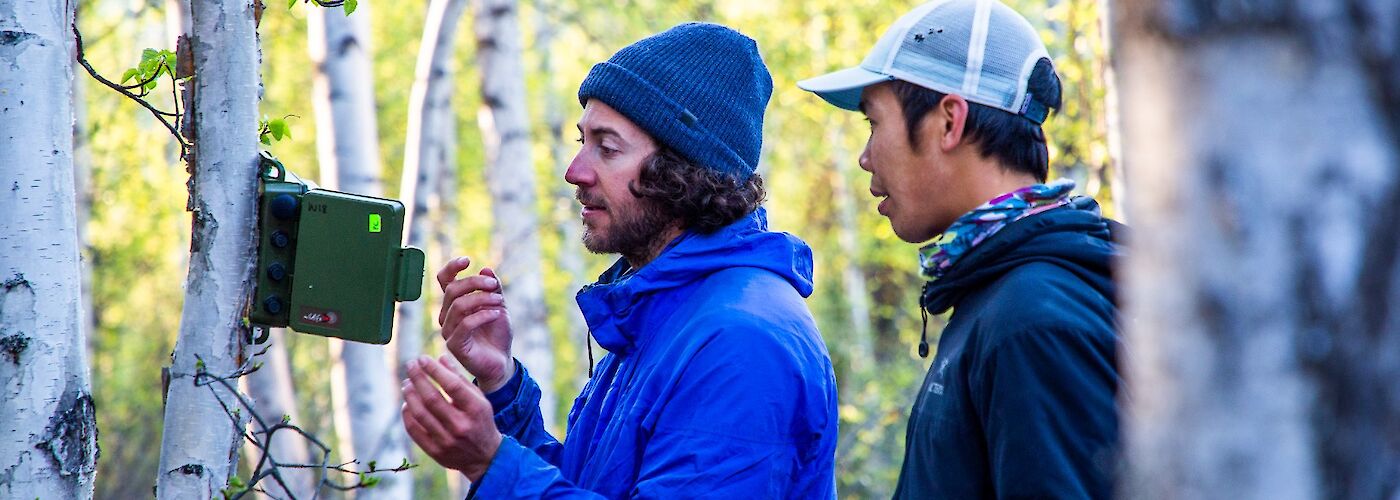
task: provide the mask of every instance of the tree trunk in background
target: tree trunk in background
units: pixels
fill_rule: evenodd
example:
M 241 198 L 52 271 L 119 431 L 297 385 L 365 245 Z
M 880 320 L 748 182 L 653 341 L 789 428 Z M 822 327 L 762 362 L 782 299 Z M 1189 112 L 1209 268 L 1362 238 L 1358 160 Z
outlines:
M 573 186 L 562 181 L 571 159 L 571 144 L 565 138 L 567 107 L 577 100 L 561 98 L 555 90 L 554 78 L 558 73 L 553 55 L 553 42 L 559 29 L 550 14 L 558 11 L 553 1 L 542 0 L 535 3 L 536 28 L 535 45 L 540 66 L 539 73 L 547 79 L 543 86 L 544 121 L 549 133 L 549 148 L 554 177 L 548 181 L 555 187 L 549 191 L 553 193 L 552 217 L 559 233 L 560 242 L 555 265 L 568 276 L 567 293 L 569 297 L 560 313 L 566 316 L 567 331 L 565 337 L 570 342 L 583 341 L 585 350 L 593 342 L 583 315 L 571 297 L 589 282 L 586 272 L 584 256 L 586 251 L 582 243 L 582 224 Z M 577 389 L 581 390 L 588 378 L 588 370 L 579 370 L 573 379 L 577 381 Z
M 1127 175 L 1123 167 L 1122 136 L 1118 90 L 1118 80 L 1114 66 L 1110 61 L 1106 60 L 1099 66 L 1102 70 L 1098 77 L 1102 80 L 1104 92 L 1104 136 L 1107 148 L 1111 198 L 1114 210 L 1114 219 L 1124 223 L 1131 223 L 1128 212 Z M 1112 6 L 1110 0 L 1099 0 L 1100 30 L 1104 38 L 1104 50 L 1106 54 L 1113 54 Z
M 452 106 L 454 48 L 459 21 L 467 7 L 466 0 L 434 0 L 429 4 L 419 50 L 410 102 L 400 195 L 407 207 L 408 245 L 422 249 L 429 254 L 428 269 L 434 269 L 450 257 L 452 249 L 449 243 L 434 251 L 432 237 L 443 229 L 433 225 L 433 218 L 438 209 L 454 202 L 455 196 L 437 191 L 445 171 L 455 170 L 455 117 Z M 425 292 L 421 300 L 399 303 L 395 339 L 398 378 L 407 378 L 406 366 L 408 362 L 422 355 L 425 333 L 435 331 L 435 314 L 426 314 L 438 287 L 425 284 Z M 445 468 L 451 497 L 464 498 L 466 491 L 460 491 L 460 473 Z M 428 272 L 424 283 L 433 282 Z
M 193 21 L 191 16 L 189 0 L 165 0 L 165 9 L 166 31 L 169 38 L 169 50 L 174 50 L 178 43 L 178 37 L 190 33 L 193 26 Z
M 1114 16 L 1115 58 L 1121 91 L 1124 162 L 1132 171 L 1133 246 L 1127 262 L 1125 335 L 1127 480 L 1119 490 L 1128 498 L 1396 498 L 1400 493 L 1400 322 L 1400 132 L 1400 11 L 1392 1 L 1308 2 L 1240 1 L 1227 3 L 1137 0 L 1120 2 Z
M 837 205 L 837 239 L 846 263 L 842 270 L 843 295 L 847 301 L 853 351 L 849 356 L 852 371 L 857 372 L 873 366 L 873 346 L 870 317 L 869 293 L 860 260 L 861 252 L 858 235 L 859 227 L 856 211 L 857 201 L 848 183 L 848 173 L 852 165 L 856 165 L 857 157 L 848 153 L 840 144 L 845 132 L 845 127 L 833 126 L 829 130 L 828 140 L 832 153 L 832 167 L 828 174 L 833 180 L 833 192 Z
M 74 109 L 72 88 L 75 53 L 72 30 L 74 3 L 58 7 L 45 0 L 23 0 L 0 12 L 0 123 L 6 124 L 0 135 L 0 246 L 0 348 L 0 442 L 0 498 L 91 498 L 93 491 L 98 432 L 90 390 L 84 329 L 73 162 Z
M 434 228 L 431 220 L 436 207 L 450 201 L 439 200 L 435 189 L 442 171 L 455 166 L 454 158 L 450 155 L 455 138 L 449 135 L 452 129 L 443 123 L 455 120 L 451 105 L 453 73 L 451 66 L 458 24 L 467 4 L 466 0 L 433 0 L 429 5 L 419 52 L 411 96 L 404 157 L 401 196 L 407 207 L 408 232 L 407 239 L 409 245 L 429 251 Z M 425 299 L 399 303 L 396 341 L 397 351 L 398 377 L 407 379 L 406 363 L 422 354 L 425 328 L 428 324 L 425 312 L 429 301 Z M 447 259 L 448 255 L 438 255 L 427 267 L 435 268 Z M 427 290 L 435 290 L 436 286 L 427 286 Z
M 495 268 L 502 281 L 514 331 L 513 353 L 531 373 L 542 389 L 541 410 L 546 425 L 552 428 L 556 418 L 552 352 L 544 304 L 535 184 L 525 93 L 517 2 L 513 0 L 483 0 L 473 4 L 483 107 L 478 117 L 487 153 L 486 183 L 492 199 L 492 252 L 501 259 Z
M 256 412 L 268 427 L 278 424 L 285 415 L 293 425 L 305 425 L 297 409 L 292 373 L 285 342 L 286 328 L 274 328 L 270 331 L 265 353 L 255 357 L 253 361 L 262 363 L 261 368 L 243 378 L 244 389 L 254 400 Z M 310 499 L 316 493 L 320 478 L 318 469 L 283 468 L 277 472 L 282 478 L 286 488 L 271 477 L 263 479 L 256 485 L 268 493 L 263 497 Z M 313 457 L 306 438 L 289 430 L 278 430 L 266 444 L 268 454 L 280 464 L 305 464 L 319 462 L 320 457 Z M 246 443 L 244 461 L 250 471 L 259 465 L 263 451 Z M 252 424 L 248 432 L 263 431 Z
M 368 21 L 372 16 L 367 3 L 361 3 L 355 14 L 347 18 L 342 9 L 311 7 L 308 16 L 309 50 L 318 70 L 314 83 L 318 155 L 321 163 L 321 178 L 329 188 L 372 196 L 382 196 L 372 73 L 369 56 Z M 407 438 L 399 418 L 401 395 L 397 389 L 395 372 L 387 359 L 387 351 L 380 346 L 331 339 L 332 364 L 332 388 L 341 460 L 358 459 L 363 465 L 375 460 L 381 469 L 393 467 L 409 456 Z M 355 491 L 357 498 L 407 499 L 412 497 L 412 479 L 407 474 L 380 474 L 381 483 L 373 488 Z
M 259 167 L 258 146 L 259 53 L 252 1 L 193 0 L 192 51 L 195 77 L 187 86 L 190 119 L 192 184 L 189 208 L 193 211 L 191 253 L 180 331 L 172 357 L 156 495 L 160 498 L 209 498 L 218 494 L 234 471 L 238 445 L 248 416 L 231 417 L 219 401 L 237 407 L 233 391 L 199 373 L 228 377 L 245 365 L 244 337 L 248 332 L 242 321 L 254 287 L 256 199 Z

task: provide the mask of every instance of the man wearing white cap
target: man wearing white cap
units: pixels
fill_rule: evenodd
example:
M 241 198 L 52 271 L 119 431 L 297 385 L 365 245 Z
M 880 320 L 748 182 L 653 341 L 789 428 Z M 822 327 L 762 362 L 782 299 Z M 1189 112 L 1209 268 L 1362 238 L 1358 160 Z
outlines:
M 1121 225 L 1100 216 L 1094 199 L 1070 196 L 1073 180 L 1048 182 L 1048 150 L 1041 124 L 1060 103 L 1060 83 L 1044 46 L 1028 21 L 996 0 L 942 0 L 922 5 L 894 22 L 859 66 L 798 83 L 839 108 L 865 113 L 872 131 L 858 163 L 872 174 L 871 190 L 898 237 L 912 243 L 928 243 L 920 249 L 920 270 L 926 281 L 920 299 L 926 328 L 928 315 L 953 310 L 909 419 L 905 459 L 895 498 L 1106 498 L 1112 494 L 1111 478 L 1118 434 L 1115 288 L 1110 263 L 1120 255 Z M 929 354 L 926 334 L 919 347 L 921 357 Z

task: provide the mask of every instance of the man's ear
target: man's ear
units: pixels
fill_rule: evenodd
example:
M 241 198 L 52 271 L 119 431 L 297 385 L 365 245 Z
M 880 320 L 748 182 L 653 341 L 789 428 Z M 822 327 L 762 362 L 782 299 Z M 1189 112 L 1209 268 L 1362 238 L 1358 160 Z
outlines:
M 943 152 L 949 152 L 963 143 L 966 122 L 969 112 L 969 104 L 964 98 L 953 94 L 947 94 L 938 104 L 933 111 L 937 120 L 933 120 L 940 127 L 936 130 L 938 143 Z

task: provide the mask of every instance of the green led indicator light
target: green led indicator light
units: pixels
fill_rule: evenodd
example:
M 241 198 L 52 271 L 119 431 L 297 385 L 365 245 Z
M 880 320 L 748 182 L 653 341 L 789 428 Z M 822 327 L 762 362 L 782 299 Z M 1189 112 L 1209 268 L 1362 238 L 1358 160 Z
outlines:
M 382 227 L 380 214 L 369 214 L 369 233 L 380 233 Z

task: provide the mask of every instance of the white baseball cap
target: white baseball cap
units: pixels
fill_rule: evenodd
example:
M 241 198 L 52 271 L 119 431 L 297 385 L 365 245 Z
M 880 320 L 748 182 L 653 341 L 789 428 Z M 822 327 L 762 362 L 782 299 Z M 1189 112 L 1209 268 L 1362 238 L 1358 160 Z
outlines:
M 1050 109 L 1026 92 L 1028 81 L 1038 61 L 1049 58 L 1046 48 L 1029 22 L 1015 11 L 996 0 L 936 0 L 920 6 L 898 19 L 883 35 L 860 65 L 798 82 L 800 88 L 813 92 L 832 104 L 844 109 L 858 111 L 863 88 L 872 84 L 897 79 L 946 94 L 956 94 L 969 101 L 1024 116 L 1036 123 L 1042 123 Z

